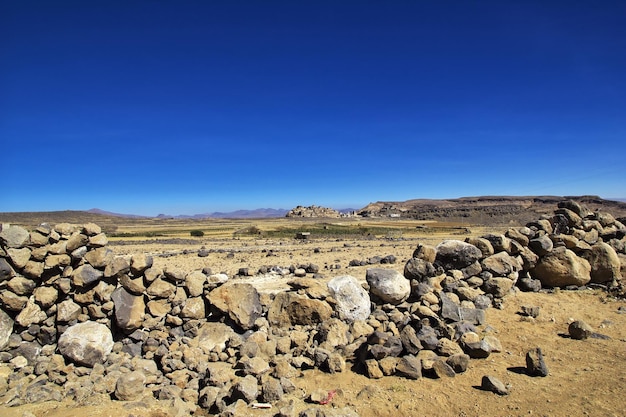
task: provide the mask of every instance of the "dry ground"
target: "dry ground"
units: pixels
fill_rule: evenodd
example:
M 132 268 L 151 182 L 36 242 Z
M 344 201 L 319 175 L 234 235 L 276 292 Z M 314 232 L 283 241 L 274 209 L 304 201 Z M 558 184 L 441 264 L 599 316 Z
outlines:
M 554 416 L 588 415 L 593 416 L 626 416 L 626 314 L 620 314 L 620 307 L 626 308 L 625 301 L 608 299 L 601 291 L 586 290 L 577 292 L 563 291 L 552 293 L 517 293 L 507 296 L 502 310 L 488 309 L 486 332 L 493 332 L 503 344 L 503 351 L 483 360 L 472 360 L 467 372 L 453 378 L 440 380 L 425 378 L 415 381 L 394 377 L 372 380 L 351 371 L 332 375 L 315 370 L 305 372 L 304 377 L 295 380 L 301 397 L 317 389 L 338 390 L 334 400 L 324 407 L 351 407 L 363 417 L 424 415 L 433 416 L 515 416 L 529 415 Z M 386 266 L 400 271 L 419 242 L 435 244 L 446 238 L 464 239 L 464 235 L 453 229 L 434 233 L 430 231 L 419 236 L 406 233 L 355 238 L 347 236 L 300 241 L 288 238 L 280 239 L 251 237 L 232 238 L 232 227 L 225 235 L 190 239 L 187 232 L 158 239 L 133 238 L 130 244 L 111 237 L 111 248 L 119 255 L 147 252 L 153 254 L 157 265 L 172 265 L 189 271 L 209 266 L 214 272 L 226 271 L 231 277 L 241 266 L 255 270 L 262 265 L 285 265 L 315 262 L 326 280 L 345 273 L 364 280 L 366 267 L 347 267 L 350 260 L 393 254 L 398 260 L 396 264 Z M 0 416 L 18 417 L 34 415 L 38 417 L 85 416 L 146 416 L 157 417 L 173 415 L 172 409 L 150 400 L 132 403 L 93 399 L 90 404 L 48 403 L 0 409 Z M 542 347 L 551 374 L 545 378 L 533 378 L 524 374 L 525 352 L 534 347 Z M 610 336 L 610 340 L 591 339 L 580 341 L 566 337 L 568 323 L 576 319 L 583 319 L 599 332 Z M 512 387 L 510 395 L 501 397 L 478 389 L 482 376 L 487 374 L 495 376 Z M 278 291 L 286 287 L 287 279 L 257 282 L 261 291 Z M 537 319 L 524 318 L 518 314 L 521 306 L 538 306 L 542 309 Z M 275 407 L 272 411 L 249 410 L 249 416 L 268 416 L 278 412 Z M 213 251 L 205 258 L 198 257 L 197 252 L 202 246 Z M 483 234 L 485 230 L 470 226 L 470 234 Z M 265 223 L 256 221 L 260 228 L 272 228 Z M 341 269 L 329 269 L 338 263 Z

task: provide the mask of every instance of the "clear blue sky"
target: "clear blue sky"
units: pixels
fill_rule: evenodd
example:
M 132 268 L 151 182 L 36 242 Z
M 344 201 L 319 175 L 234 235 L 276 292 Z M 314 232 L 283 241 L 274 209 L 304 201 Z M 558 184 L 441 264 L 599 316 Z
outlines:
M 291 208 L 300 204 L 359 208 L 372 201 L 488 195 L 599 195 L 605 197 L 626 197 L 626 1 L 191 1 L 0 1 L 0 110 L 1 176 L 0 211 L 38 211 L 99 208 L 117 212 L 149 215 L 202 213 L 264 207 Z

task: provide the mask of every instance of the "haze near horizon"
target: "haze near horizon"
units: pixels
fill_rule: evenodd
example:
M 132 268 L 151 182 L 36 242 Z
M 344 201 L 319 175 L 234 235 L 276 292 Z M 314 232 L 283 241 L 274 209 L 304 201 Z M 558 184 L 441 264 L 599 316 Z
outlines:
M 1 211 L 103 210 L 136 215 L 193 214 L 265 207 L 290 209 L 298 205 L 360 208 L 372 201 L 401 201 L 417 198 L 450 198 L 485 195 L 598 195 L 605 198 L 626 198 L 626 31 L 626 4 L 620 2 L 529 1 L 518 4 L 498 1 L 392 2 L 185 1 L 82 2 L 62 1 L 3 2 L 0 6 L 0 141 L 3 150 Z

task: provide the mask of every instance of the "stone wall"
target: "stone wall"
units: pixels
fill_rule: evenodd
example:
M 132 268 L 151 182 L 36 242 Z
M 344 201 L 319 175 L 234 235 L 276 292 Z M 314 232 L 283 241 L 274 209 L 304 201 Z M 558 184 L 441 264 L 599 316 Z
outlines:
M 607 213 L 589 212 L 578 203 L 564 200 L 554 214 L 501 234 L 441 242 L 437 247 L 419 245 L 401 273 L 387 268 L 368 268 L 364 283 L 347 274 L 328 281 L 293 277 L 292 290 L 272 296 L 258 293 L 254 287 L 224 275 L 153 267 L 151 256 L 135 255 L 129 259 L 117 256 L 107 247 L 107 238 L 96 224 L 43 226 L 31 231 L 5 224 L 0 232 L 0 403 L 11 405 L 68 398 L 79 402 L 97 396 L 132 401 L 146 396 L 173 403 L 190 413 L 200 407 L 216 414 L 257 402 L 285 405 L 284 399 L 297 393 L 295 381 L 305 369 L 316 367 L 330 373 L 343 372 L 348 365 L 371 378 L 394 376 L 407 378 L 448 377 L 464 371 L 472 358 L 480 359 L 501 351 L 500 342 L 492 335 L 480 336 L 486 309 L 499 306 L 511 291 L 538 291 L 546 287 L 578 288 L 590 284 L 621 292 L 626 260 L 626 227 Z M 281 415 L 294 414 L 287 405 Z M 325 400 L 312 395 L 311 402 Z

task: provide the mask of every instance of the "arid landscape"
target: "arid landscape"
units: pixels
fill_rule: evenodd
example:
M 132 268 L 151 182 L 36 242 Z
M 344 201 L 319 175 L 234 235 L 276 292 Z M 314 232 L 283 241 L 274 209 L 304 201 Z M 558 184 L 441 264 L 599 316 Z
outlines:
M 342 371 L 332 372 L 315 367 L 300 369 L 291 380 L 296 388 L 272 403 L 270 409 L 254 409 L 248 405 L 221 410 L 223 415 L 246 416 L 402 416 L 406 415 L 461 416 L 515 416 L 530 415 L 553 416 L 626 416 L 623 387 L 626 382 L 626 303 L 623 286 L 625 264 L 621 263 L 621 283 L 543 289 L 538 292 L 523 292 L 515 285 L 485 311 L 485 321 L 476 327 L 479 337 L 494 336 L 502 346 L 484 358 L 471 358 L 467 370 L 448 377 L 423 371 L 423 377 L 415 379 L 399 375 L 374 377 L 349 359 Z M 265 309 L 279 293 L 296 290 L 315 299 L 328 300 L 328 295 L 310 295 L 329 291 L 325 285 L 335 277 L 350 275 L 367 288 L 366 274 L 369 268 L 386 268 L 402 274 L 418 246 L 436 247 L 441 241 L 475 239 L 487 235 L 503 236 L 509 229 L 522 227 L 528 221 L 527 214 L 516 219 L 517 208 L 498 217 L 490 207 L 486 212 L 461 217 L 448 211 L 445 217 L 421 219 L 375 215 L 349 218 L 187 219 L 135 219 L 76 212 L 0 214 L 0 221 L 33 230 L 41 223 L 99 224 L 108 238 L 107 247 L 118 257 L 127 259 L 147 255 L 153 259 L 152 267 L 161 270 L 176 269 L 186 274 L 201 270 L 206 275 L 225 273 L 231 283 L 250 284 L 256 288 Z M 105 390 L 94 390 L 94 395 L 28 404 L 17 402 L 8 393 L 18 383 L 11 375 L 13 362 L 3 364 L 0 414 L 7 417 L 116 416 L 152 416 L 209 415 L 215 409 L 187 408 L 173 399 L 156 400 L 151 392 L 123 402 Z M 541 348 L 549 374 L 545 377 L 529 376 L 525 353 L 537 347 Z M 571 322 L 583 320 L 600 336 L 577 340 L 567 331 Z M 504 384 L 509 394 L 500 396 L 480 385 L 484 375 L 492 375 Z M 321 391 L 329 394 L 328 401 L 319 401 L 311 396 Z M 618 205 L 614 215 L 615 219 L 624 216 L 624 205 Z M 557 209 L 557 202 L 550 201 L 547 214 Z M 279 275 L 267 273 L 278 267 L 285 271 Z M 393 308 L 378 304 L 391 315 Z

